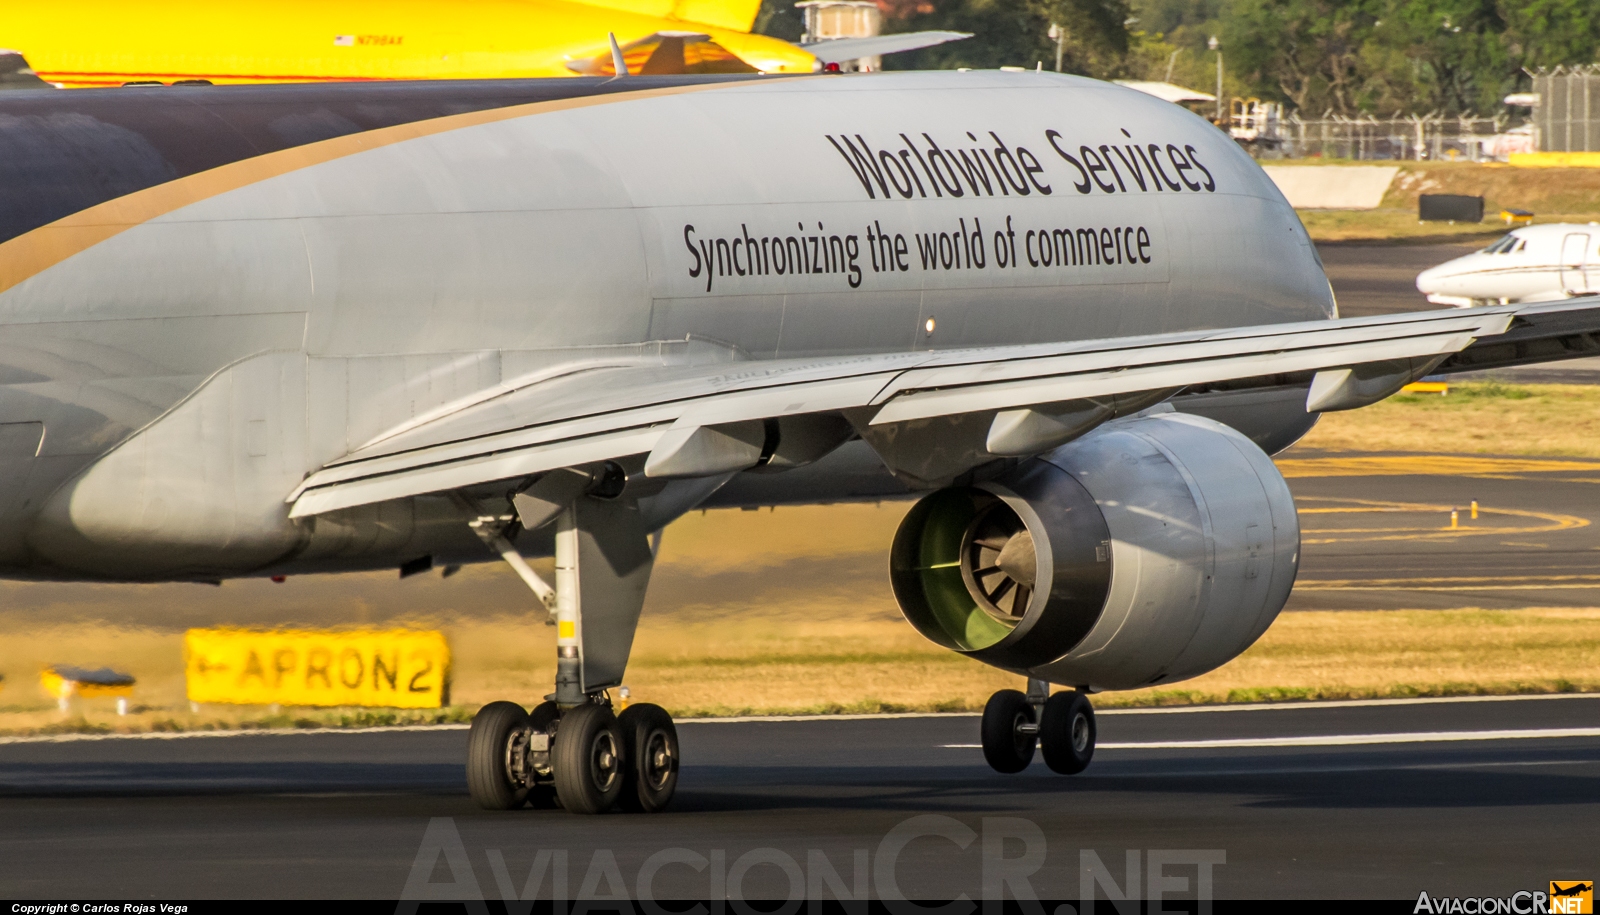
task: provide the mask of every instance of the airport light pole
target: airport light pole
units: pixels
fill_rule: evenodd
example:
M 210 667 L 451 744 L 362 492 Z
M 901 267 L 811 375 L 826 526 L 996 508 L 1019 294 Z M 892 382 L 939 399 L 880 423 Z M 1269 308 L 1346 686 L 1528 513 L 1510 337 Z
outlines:
M 1060 25 L 1052 22 L 1047 33 L 1047 37 L 1055 41 L 1056 45 L 1055 71 L 1062 73 L 1065 31 Z
M 1223 126 L 1224 112 L 1223 89 L 1223 60 L 1220 50 L 1220 40 L 1214 35 L 1209 37 L 1208 48 L 1216 53 L 1217 76 L 1216 81 L 1216 120 L 1219 126 Z

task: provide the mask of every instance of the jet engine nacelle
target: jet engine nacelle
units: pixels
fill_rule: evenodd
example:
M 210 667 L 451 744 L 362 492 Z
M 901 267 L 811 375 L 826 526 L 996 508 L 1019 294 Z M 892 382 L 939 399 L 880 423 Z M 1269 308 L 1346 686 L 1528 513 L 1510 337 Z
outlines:
M 1268 456 L 1238 431 L 1202 417 L 1170 412 L 1112 422 L 991 482 L 933 492 L 908 513 L 895 537 L 891 561 L 892 588 L 908 621 L 931 640 L 994 666 L 1054 682 L 1097 689 L 1128 689 L 1197 676 L 1239 655 L 1267 629 L 1288 598 L 1298 566 L 1299 530 L 1290 490 Z

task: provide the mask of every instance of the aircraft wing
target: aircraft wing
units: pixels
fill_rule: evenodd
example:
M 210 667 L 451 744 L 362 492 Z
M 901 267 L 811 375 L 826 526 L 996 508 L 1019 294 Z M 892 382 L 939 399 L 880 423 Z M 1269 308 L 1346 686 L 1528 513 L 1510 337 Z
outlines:
M 840 38 L 798 45 L 823 63 L 841 63 L 866 57 L 879 56 L 924 48 L 972 37 L 972 33 L 965 33 L 950 31 L 920 31 L 856 38 Z
M 1600 355 L 1600 297 L 1591 296 L 1560 301 L 1514 307 L 1515 317 L 1510 327 L 1502 334 L 1484 339 L 1446 359 L 1435 371 L 1442 374 L 1519 366 L 1570 358 Z
M 1113 416 L 1151 405 L 1186 387 L 1292 376 L 1310 380 L 1308 411 L 1347 409 L 1375 402 L 1448 362 L 1463 370 L 1551 358 L 1555 350 L 1582 356 L 1600 331 L 1600 302 L 1479 308 L 1065 343 L 695 365 L 584 365 L 562 375 L 497 389 L 482 400 L 388 433 L 310 475 L 289 497 L 294 518 L 393 499 L 533 476 L 555 469 L 646 455 L 642 471 L 650 477 L 710 476 L 751 467 L 772 456 L 774 430 L 788 425 L 827 444 L 828 422 L 871 443 L 891 469 L 928 484 L 1003 456 L 1044 452 Z M 897 447 L 943 453 L 944 467 L 896 453 Z

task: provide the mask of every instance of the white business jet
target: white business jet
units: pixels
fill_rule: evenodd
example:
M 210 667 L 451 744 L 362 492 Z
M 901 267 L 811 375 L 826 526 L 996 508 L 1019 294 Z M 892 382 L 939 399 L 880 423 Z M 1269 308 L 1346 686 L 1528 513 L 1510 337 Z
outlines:
M 1600 223 L 1527 226 L 1512 231 L 1484 249 L 1430 268 L 1417 276 L 1416 286 L 1432 303 L 1467 307 L 1478 305 L 1545 302 L 1592 294 L 1600 280 Z

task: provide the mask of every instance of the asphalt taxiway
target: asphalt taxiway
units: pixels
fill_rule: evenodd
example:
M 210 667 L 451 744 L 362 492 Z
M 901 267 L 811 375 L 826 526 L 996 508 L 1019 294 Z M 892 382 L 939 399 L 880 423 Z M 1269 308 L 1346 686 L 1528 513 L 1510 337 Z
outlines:
M 1438 455 L 1325 455 L 1294 451 L 1278 459 L 1300 508 L 1303 539 L 1302 565 L 1288 609 L 1422 609 L 1459 607 L 1600 606 L 1600 461 Z M 1323 243 L 1318 248 L 1343 315 L 1353 317 L 1436 308 L 1414 286 L 1418 272 L 1482 247 L 1480 243 L 1395 244 Z M 1600 383 L 1600 359 L 1590 358 L 1456 376 L 1456 381 L 1487 377 L 1526 383 Z M 1479 516 L 1471 517 L 1472 502 L 1479 502 Z
M 1535 606 L 1600 607 L 1600 461 L 1463 455 L 1363 454 L 1292 452 L 1277 459 L 1299 506 L 1303 556 L 1289 610 L 1508 608 Z
M 1591 877 L 1597 861 L 1587 839 L 1600 809 L 1600 696 L 1116 711 L 1099 715 L 1100 749 L 1089 771 L 1075 777 L 1054 776 L 1039 762 L 1017 777 L 994 774 L 982 762 L 974 716 L 682 723 L 682 782 L 673 808 L 663 814 L 580 817 L 556 811 L 481 812 L 466 797 L 461 761 L 467 735 L 460 729 L 0 742 L 0 894 L 14 898 L 60 898 L 399 897 L 410 880 L 476 887 L 491 898 L 520 894 L 542 850 L 547 872 L 567 875 L 567 894 L 641 892 L 663 898 L 706 897 L 714 873 L 749 898 L 777 898 L 830 867 L 850 887 L 857 872 L 874 896 L 898 891 L 915 899 L 981 895 L 985 854 L 1011 860 L 1041 897 L 1075 899 L 1087 849 L 1123 884 L 1130 851 L 1145 865 L 1165 855 L 1165 873 L 1187 878 L 1191 895 L 1207 859 L 1218 898 L 1414 898 L 1417 894 L 1506 895 L 1556 878 Z
M 1452 243 L 1414 244 L 1339 242 L 1322 242 L 1317 248 L 1343 317 L 1361 317 L 1398 312 L 1424 310 L 1441 307 L 1428 303 L 1425 296 L 1416 289 L 1415 279 L 1422 271 L 1482 248 L 1484 243 L 1468 244 Z

